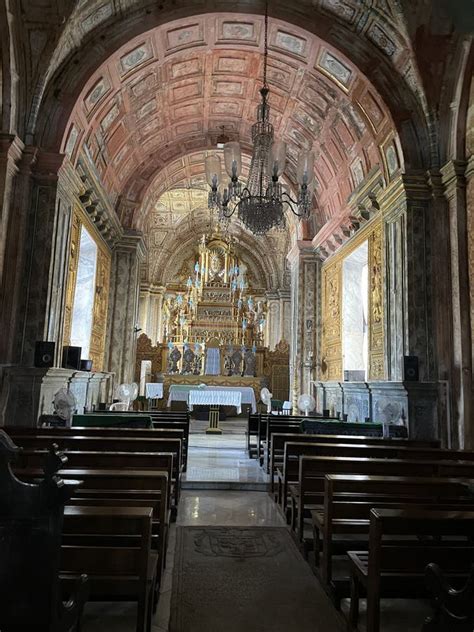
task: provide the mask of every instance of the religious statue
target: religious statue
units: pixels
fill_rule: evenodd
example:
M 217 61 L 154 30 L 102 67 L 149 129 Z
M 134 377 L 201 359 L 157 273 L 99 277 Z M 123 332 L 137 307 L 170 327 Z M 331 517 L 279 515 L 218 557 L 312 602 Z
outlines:
M 183 355 L 183 361 L 181 373 L 184 374 L 192 374 L 194 365 L 195 358 L 195 354 L 189 346 L 185 345 L 185 349 Z
M 226 376 L 231 376 L 232 374 L 232 359 L 230 354 L 230 350 L 224 357 L 224 372 Z
M 234 375 L 241 375 L 242 371 L 242 354 L 240 350 L 235 350 L 237 351 L 234 351 L 231 357 L 232 366 L 231 369 L 231 374 Z
M 256 377 L 256 359 L 254 351 L 248 348 L 244 355 L 244 370 L 243 372 L 244 376 Z
M 224 273 L 225 272 L 221 254 L 216 250 L 210 252 L 210 256 L 209 271 L 210 277 L 209 279 L 211 283 L 220 283 L 223 281 Z
M 167 369 L 167 373 L 178 373 L 178 364 L 181 358 L 181 353 L 177 347 L 173 346 L 170 350 L 168 358 Z

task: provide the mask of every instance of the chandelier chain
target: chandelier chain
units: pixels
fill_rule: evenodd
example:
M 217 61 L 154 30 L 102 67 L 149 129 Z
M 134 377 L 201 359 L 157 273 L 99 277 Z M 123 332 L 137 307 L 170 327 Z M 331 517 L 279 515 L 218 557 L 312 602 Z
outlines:
M 267 89 L 267 69 L 268 47 L 268 0 L 265 0 L 265 6 L 264 29 L 264 54 L 263 77 L 263 87 Z

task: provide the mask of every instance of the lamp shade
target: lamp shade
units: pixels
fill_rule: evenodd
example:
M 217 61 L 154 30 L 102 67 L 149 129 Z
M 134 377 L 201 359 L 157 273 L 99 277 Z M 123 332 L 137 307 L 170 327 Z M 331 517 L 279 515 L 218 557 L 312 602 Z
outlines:
M 235 177 L 239 178 L 241 171 L 241 152 L 240 143 L 233 141 L 235 142 L 229 142 L 224 145 L 224 156 L 225 168 L 227 173 L 230 178 Z
M 297 180 L 300 185 L 309 185 L 312 181 L 314 177 L 314 153 L 311 151 L 301 151 L 298 158 L 297 173 Z
M 286 162 L 286 143 L 283 141 L 273 141 L 269 155 L 269 161 L 268 165 L 269 173 L 272 177 L 280 177 L 283 173 L 285 168 Z
M 220 182 L 221 178 L 221 162 L 220 157 L 214 154 L 206 156 L 205 162 L 206 178 L 208 183 L 211 188 L 217 188 Z

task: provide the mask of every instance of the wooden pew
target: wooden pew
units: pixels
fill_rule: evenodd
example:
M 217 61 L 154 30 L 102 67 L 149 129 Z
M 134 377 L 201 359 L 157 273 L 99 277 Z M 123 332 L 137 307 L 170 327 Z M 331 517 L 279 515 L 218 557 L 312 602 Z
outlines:
M 474 492 L 471 486 L 474 482 L 460 479 L 424 478 L 401 476 L 389 477 L 356 475 L 352 476 L 330 475 L 325 476 L 324 491 L 324 502 L 322 507 L 311 512 L 313 522 L 316 563 L 320 548 L 317 544 L 322 536 L 321 577 L 327 585 L 332 581 L 332 558 L 335 535 L 354 536 L 368 535 L 369 525 L 370 509 L 375 506 L 379 507 L 401 505 L 410 503 L 425 504 L 457 504 L 474 505 Z M 349 542 L 344 542 L 344 550 L 346 546 L 353 548 Z
M 257 457 L 261 466 L 264 464 L 265 452 L 265 443 L 267 440 L 267 436 L 271 436 L 271 432 L 289 432 L 287 431 L 295 432 L 301 427 L 301 418 L 298 417 L 284 416 L 260 415 L 258 423 L 257 450 Z
M 301 456 L 299 462 L 299 469 L 298 484 L 289 486 L 291 502 L 291 524 L 296 533 L 299 540 L 303 541 L 304 512 L 306 508 L 313 509 L 315 505 L 322 505 L 324 494 L 324 478 L 326 474 L 362 474 L 392 476 L 397 476 L 402 471 L 408 476 L 474 478 L 474 462 L 453 461 L 445 460 L 438 461 L 420 460 L 356 457 L 348 456 Z
M 39 472 L 37 484 L 26 484 L 15 477 L 11 467 L 19 450 L 4 431 L 0 430 L 0 592 L 1 596 L 0 619 L 0 628 L 6 631 L 67 632 L 78 629 L 88 586 L 86 576 L 80 573 L 76 583 L 66 596 L 67 604 L 62 600 L 59 573 L 59 559 L 64 507 L 81 481 L 64 482 L 56 473 L 63 459 L 56 451 L 50 455 L 44 469 Z
M 87 468 L 92 469 L 135 469 L 142 470 L 147 469 L 157 472 L 161 471 L 166 473 L 169 481 L 167 499 L 168 508 L 177 503 L 173 483 L 173 457 L 172 453 L 120 452 L 107 452 L 89 451 L 69 450 L 65 453 L 68 461 L 63 465 L 63 469 Z M 48 453 L 47 450 L 24 450 L 19 454 L 15 467 L 19 469 L 41 467 Z
M 82 485 L 74 494 L 74 499 L 82 499 L 93 504 L 110 505 L 110 502 L 94 502 L 98 499 L 112 499 L 116 506 L 127 505 L 129 501 L 144 499 L 149 500 L 148 506 L 153 509 L 158 539 L 158 551 L 160 558 L 160 574 L 166 558 L 166 549 L 169 527 L 168 497 L 169 493 L 169 478 L 166 472 L 153 470 L 121 469 L 73 468 L 59 470 L 61 477 L 65 480 L 82 480 Z M 36 479 L 41 473 L 41 468 L 27 467 L 29 468 L 16 469 L 15 473 L 20 480 L 30 481 Z
M 284 501 L 289 481 L 296 478 L 296 470 L 298 463 L 298 459 L 301 455 L 314 456 L 343 456 L 387 458 L 405 458 L 413 460 L 457 460 L 474 461 L 474 451 L 457 451 L 423 447 L 419 444 L 408 443 L 404 444 L 390 440 L 374 443 L 373 440 L 366 444 L 352 443 L 337 443 L 329 441 L 324 443 L 285 442 L 283 473 L 284 480 L 282 493 Z
M 353 445 L 366 445 L 410 446 L 424 448 L 436 448 L 440 446 L 440 441 L 417 441 L 401 438 L 385 439 L 381 437 L 370 437 L 339 435 L 314 435 L 294 433 L 278 433 L 272 433 L 272 441 L 270 455 L 271 493 L 275 492 L 275 474 L 281 481 L 283 478 L 283 472 L 285 469 L 285 444 L 290 442 L 294 444 L 309 443 L 339 443 Z M 293 474 L 297 477 L 298 467 L 297 462 Z M 286 457 L 291 460 L 292 454 L 289 450 Z M 287 466 L 288 473 L 291 473 Z
M 249 458 L 258 458 L 258 439 L 259 419 L 260 415 L 257 413 L 251 413 L 250 410 L 248 414 L 247 429 L 247 449 Z M 257 439 L 257 448 L 252 448 L 251 438 L 254 437 Z
M 474 531 L 474 512 L 465 511 L 461 508 L 455 511 L 448 511 L 409 509 L 384 509 L 372 508 L 370 515 L 369 542 L 369 551 L 349 551 L 349 557 L 351 564 L 351 604 L 349 622 L 351 629 L 356 629 L 358 619 L 360 588 L 364 588 L 367 595 L 367 632 L 378 632 L 380 627 L 380 600 L 382 596 L 403 597 L 412 598 L 426 595 L 426 589 L 423 582 L 425 567 L 430 563 L 436 563 L 444 567 L 449 577 L 468 578 L 474 558 L 474 548 L 472 544 L 472 535 Z M 383 539 L 387 537 L 421 536 L 450 538 L 447 543 L 442 540 L 421 543 L 419 547 L 407 547 L 402 544 L 393 545 Z M 453 543 L 452 537 L 464 539 L 464 544 L 459 540 Z
M 98 436 L 109 437 L 119 437 L 126 438 L 130 437 L 146 439 L 151 438 L 165 439 L 169 438 L 180 439 L 182 443 L 182 455 L 183 471 L 187 455 L 187 439 L 185 423 L 177 422 L 165 422 L 162 427 L 155 427 L 151 429 L 146 428 L 105 427 L 95 426 L 69 428 L 63 427 L 26 427 L 8 426 L 3 429 L 10 435 L 20 441 L 22 436 L 43 436 L 47 435 L 70 436 L 81 436 L 94 437 Z
M 131 437 L 85 436 L 75 435 L 65 436 L 59 433 L 45 435 L 17 437 L 18 444 L 27 449 L 48 449 L 52 444 L 56 444 L 63 450 L 105 452 L 170 452 L 173 456 L 173 476 L 175 488 L 173 495 L 176 504 L 179 500 L 182 465 L 181 453 L 181 441 L 177 439 L 147 439 Z
M 158 564 L 158 555 L 151 550 L 152 518 L 152 509 L 148 507 L 97 507 L 69 506 L 65 508 L 63 530 L 63 542 L 61 550 L 60 576 L 65 583 L 70 582 L 82 573 L 88 573 L 90 589 L 89 600 L 104 601 L 113 600 L 137 602 L 137 615 L 136 632 L 148 632 L 151 628 L 151 624 Z M 115 536 L 130 537 L 130 543 L 113 541 Z

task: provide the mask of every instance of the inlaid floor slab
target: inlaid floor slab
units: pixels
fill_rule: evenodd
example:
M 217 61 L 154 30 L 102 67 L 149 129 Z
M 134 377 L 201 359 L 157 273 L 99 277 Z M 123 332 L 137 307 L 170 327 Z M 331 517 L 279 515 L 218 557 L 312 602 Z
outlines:
M 213 491 L 201 491 L 184 490 L 181 495 L 177 521 L 177 525 L 184 526 L 218 525 L 227 526 L 282 526 L 284 522 L 274 503 L 265 492 Z

